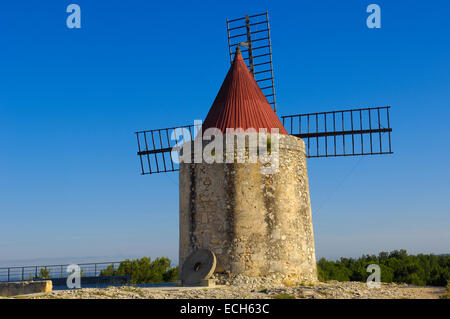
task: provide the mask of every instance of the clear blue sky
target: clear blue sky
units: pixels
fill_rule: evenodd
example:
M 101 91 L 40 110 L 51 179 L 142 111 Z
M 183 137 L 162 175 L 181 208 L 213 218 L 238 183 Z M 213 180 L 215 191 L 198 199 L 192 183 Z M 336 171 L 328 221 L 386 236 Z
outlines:
M 166 255 L 176 260 L 178 243 L 178 173 L 140 176 L 134 131 L 190 123 L 195 119 L 204 119 L 229 67 L 225 20 L 269 10 L 271 22 L 273 53 L 279 115 L 285 115 L 366 106 L 391 105 L 394 156 L 312 159 L 308 161 L 317 257 L 334 258 L 404 248 L 413 253 L 450 253 L 450 247 L 450 144 L 450 44 L 450 6 L 448 1 L 240 1 L 75 1 L 7 1 L 0 4 L 0 264 L 18 264 L 51 261 L 81 261 L 90 256 L 92 260 L 121 259 L 125 257 Z M 82 28 L 78 30 L 66 28 L 66 5 L 78 3 L 82 11 Z M 366 8 L 372 2 L 381 6 L 382 29 L 368 29 Z

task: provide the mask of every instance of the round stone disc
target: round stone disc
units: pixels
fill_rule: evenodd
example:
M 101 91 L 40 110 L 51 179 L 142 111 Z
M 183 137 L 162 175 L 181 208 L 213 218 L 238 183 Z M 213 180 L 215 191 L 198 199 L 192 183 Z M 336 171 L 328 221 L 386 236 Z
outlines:
M 216 265 L 216 258 L 214 254 L 210 249 L 200 248 L 189 255 L 182 266 L 181 278 L 183 284 L 188 284 L 188 285 L 200 283 L 201 280 L 208 279 L 213 273 L 215 269 Z

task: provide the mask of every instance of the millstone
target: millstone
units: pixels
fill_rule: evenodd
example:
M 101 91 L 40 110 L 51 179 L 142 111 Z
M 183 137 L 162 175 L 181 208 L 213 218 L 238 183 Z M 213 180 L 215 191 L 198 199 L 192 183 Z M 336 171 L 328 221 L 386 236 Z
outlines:
M 214 254 L 210 249 L 200 248 L 189 255 L 182 266 L 182 270 L 181 275 L 182 283 L 190 285 L 199 283 L 203 280 L 210 278 L 214 271 L 216 266 L 216 258 Z

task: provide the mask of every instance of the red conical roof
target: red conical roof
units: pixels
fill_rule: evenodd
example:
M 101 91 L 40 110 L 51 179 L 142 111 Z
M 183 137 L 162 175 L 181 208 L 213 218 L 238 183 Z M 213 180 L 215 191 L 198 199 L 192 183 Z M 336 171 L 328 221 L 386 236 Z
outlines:
M 280 134 L 288 134 L 247 67 L 238 49 L 237 48 L 234 60 L 202 126 L 203 131 L 209 128 L 219 128 L 224 135 L 227 128 L 241 128 L 245 130 L 249 128 L 253 128 L 258 131 L 262 128 L 267 130 L 269 134 L 272 128 L 278 128 Z

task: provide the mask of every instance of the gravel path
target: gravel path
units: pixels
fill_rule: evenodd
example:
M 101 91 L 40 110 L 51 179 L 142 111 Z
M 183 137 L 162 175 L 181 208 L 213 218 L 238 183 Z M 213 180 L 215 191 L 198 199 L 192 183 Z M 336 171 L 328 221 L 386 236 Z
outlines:
M 213 288 L 191 287 L 140 288 L 131 286 L 100 288 L 85 288 L 74 290 L 60 290 L 40 295 L 28 296 L 28 298 L 39 299 L 81 298 L 86 299 L 110 298 L 117 299 L 135 299 L 139 298 L 152 299 L 201 299 L 205 298 L 222 299 L 249 298 L 253 299 L 276 298 L 286 298 L 349 299 L 355 298 L 360 299 L 374 298 L 379 299 L 423 299 L 438 298 L 446 293 L 444 287 L 422 287 L 394 284 L 382 284 L 381 288 L 368 288 L 365 283 L 357 282 L 341 282 L 331 281 L 326 283 L 319 283 L 313 286 L 299 286 L 293 287 L 273 284 L 266 286 L 249 283 L 238 286 L 232 285 L 221 285 Z

